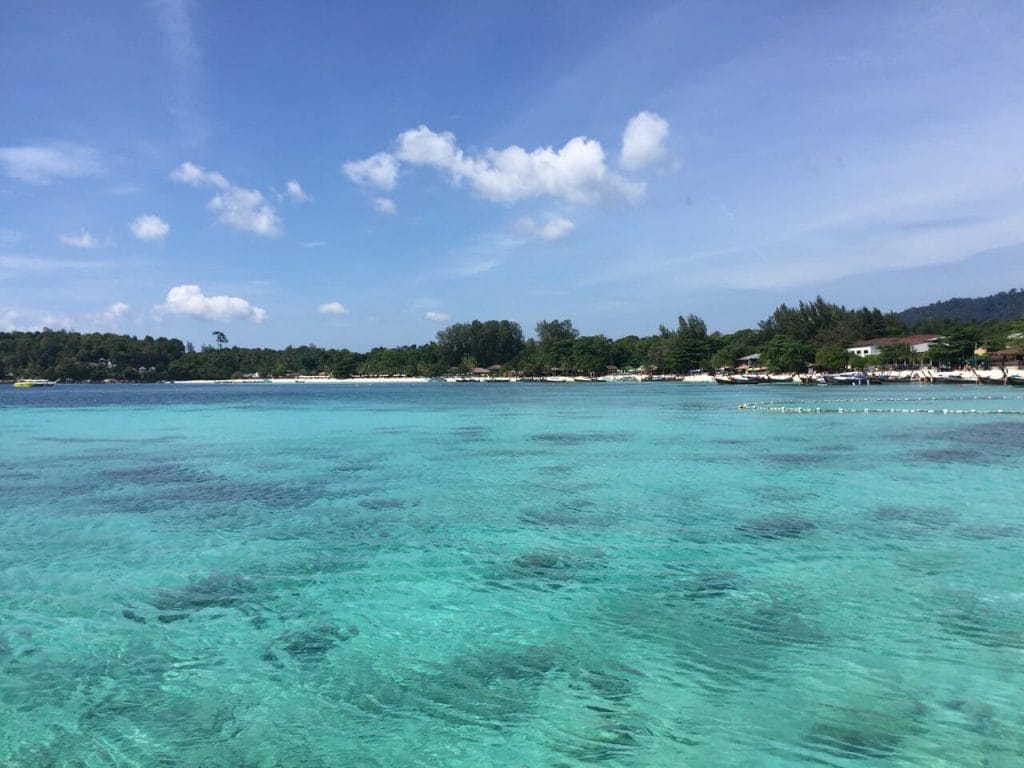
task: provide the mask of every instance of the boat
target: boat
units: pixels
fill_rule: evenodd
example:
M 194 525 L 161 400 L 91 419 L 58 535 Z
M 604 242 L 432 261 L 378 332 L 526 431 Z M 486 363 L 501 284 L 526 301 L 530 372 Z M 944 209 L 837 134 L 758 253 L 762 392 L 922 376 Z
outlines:
M 739 374 L 728 376 L 714 375 L 714 381 L 719 384 L 735 385 L 740 384 L 757 384 L 761 383 L 761 379 L 755 376 L 750 376 Z
M 1024 375 L 1013 375 L 1007 377 L 1005 381 L 1009 384 L 1015 386 L 1024 386 Z
M 17 388 L 49 387 L 55 386 L 55 382 L 43 379 L 20 379 L 15 381 L 13 386 Z
M 884 382 L 876 377 L 871 377 L 860 371 L 855 371 L 837 374 L 828 374 L 823 377 L 828 385 L 860 385 L 879 384 Z

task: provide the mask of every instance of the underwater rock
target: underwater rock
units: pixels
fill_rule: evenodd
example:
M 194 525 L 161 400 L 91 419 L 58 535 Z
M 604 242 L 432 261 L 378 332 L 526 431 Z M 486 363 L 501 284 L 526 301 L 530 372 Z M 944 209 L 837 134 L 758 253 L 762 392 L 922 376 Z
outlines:
M 158 621 L 165 624 L 172 623 L 189 618 L 190 614 L 184 613 L 178 613 L 176 614 L 162 614 L 158 615 Z
M 247 578 L 222 574 L 214 574 L 181 588 L 159 590 L 151 603 L 159 610 L 176 612 L 201 610 L 205 608 L 216 607 L 226 608 L 234 606 L 256 591 L 255 585 Z
M 147 622 L 146 618 L 138 614 L 134 611 L 127 608 L 122 611 L 122 616 L 127 619 L 134 622 L 142 624 L 146 624 Z
M 773 515 L 764 517 L 751 519 L 737 526 L 737 530 L 749 537 L 771 540 L 802 537 L 816 530 L 817 526 L 813 521 L 805 517 L 797 515 Z
M 876 722 L 869 718 L 855 724 L 831 722 L 815 724 L 802 740 L 809 746 L 820 749 L 836 757 L 862 759 L 884 759 L 890 757 L 898 748 L 902 740 L 901 734 L 888 729 L 880 719 Z
M 514 558 L 514 568 L 536 575 L 548 575 L 551 571 L 571 568 L 572 564 L 570 559 L 567 555 L 555 553 L 533 553 Z
M 962 538 L 977 540 L 1011 539 L 1024 537 L 1024 526 L 1009 524 L 981 524 L 977 525 L 963 526 L 956 529 L 956 534 Z
M 789 453 L 767 454 L 761 457 L 762 459 L 772 463 L 790 466 L 796 466 L 817 465 L 829 462 L 833 458 L 820 452 L 814 453 Z
M 735 573 L 726 571 L 699 574 L 684 582 L 682 587 L 683 595 L 688 599 L 702 599 L 720 597 L 737 589 L 737 577 Z
M 409 505 L 404 501 L 396 499 L 378 498 L 376 499 L 363 499 L 358 502 L 361 507 L 370 510 L 388 510 L 403 509 Z
M 958 448 L 935 448 L 915 451 L 911 456 L 912 460 L 924 462 L 961 464 L 977 463 L 982 464 L 986 463 L 987 457 L 983 452 Z
M 326 624 L 310 628 L 290 630 L 282 634 L 279 638 L 283 650 L 296 659 L 310 661 L 321 661 L 328 652 L 339 643 L 347 641 L 359 635 L 358 627 L 351 626 L 343 630 L 332 624 Z
M 611 433 L 592 432 L 590 433 L 542 433 L 533 435 L 532 439 L 536 441 L 548 443 L 568 445 L 579 445 L 591 442 L 609 442 L 622 440 L 621 436 Z

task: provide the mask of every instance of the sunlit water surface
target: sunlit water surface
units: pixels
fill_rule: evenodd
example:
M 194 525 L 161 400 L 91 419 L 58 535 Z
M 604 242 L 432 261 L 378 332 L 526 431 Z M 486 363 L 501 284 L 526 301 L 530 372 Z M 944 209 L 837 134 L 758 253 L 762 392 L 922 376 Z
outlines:
M 730 387 L 667 384 L 531 385 L 60 386 L 49 390 L 0 389 L 0 765 L 9 766 L 890 766 L 1024 766 L 1024 392 L 1011 388 L 888 386 L 862 388 Z

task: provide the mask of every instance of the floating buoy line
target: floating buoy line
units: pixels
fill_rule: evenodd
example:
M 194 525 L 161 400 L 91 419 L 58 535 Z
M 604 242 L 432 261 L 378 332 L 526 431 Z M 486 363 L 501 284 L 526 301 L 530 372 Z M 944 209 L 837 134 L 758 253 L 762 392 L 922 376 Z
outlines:
M 1024 408 L 987 408 L 910 406 L 906 405 L 900 407 L 894 404 L 901 403 L 954 402 L 977 401 L 995 402 L 1024 401 L 1024 396 L 1001 397 L 987 396 L 963 396 L 959 397 L 868 398 L 832 399 L 818 403 L 810 403 L 806 401 L 778 400 L 742 403 L 737 407 L 741 410 L 752 410 L 782 413 L 817 414 L 927 414 L 950 415 L 995 415 L 1024 416 Z M 888 407 L 877 407 L 881 403 L 893 404 Z M 870 403 L 870 406 L 856 407 L 860 403 Z

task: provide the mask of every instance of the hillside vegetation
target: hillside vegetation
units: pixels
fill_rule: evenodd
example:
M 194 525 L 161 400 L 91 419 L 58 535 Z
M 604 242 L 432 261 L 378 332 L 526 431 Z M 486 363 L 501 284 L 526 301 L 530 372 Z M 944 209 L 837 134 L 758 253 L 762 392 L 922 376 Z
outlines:
M 897 318 L 905 325 L 914 329 L 921 323 L 941 323 L 948 320 L 957 323 L 983 323 L 989 321 L 1011 321 L 1024 317 L 1024 290 L 1012 289 L 1007 291 L 988 296 L 976 298 L 954 298 L 923 306 L 908 308 L 897 314 Z

